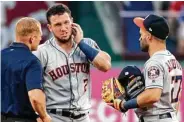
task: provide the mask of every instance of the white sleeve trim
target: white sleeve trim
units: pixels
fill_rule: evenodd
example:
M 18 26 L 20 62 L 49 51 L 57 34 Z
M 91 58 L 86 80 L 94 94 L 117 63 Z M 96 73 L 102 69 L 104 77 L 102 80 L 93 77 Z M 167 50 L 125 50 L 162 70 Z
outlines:
M 163 87 L 159 85 L 152 85 L 148 86 L 144 89 L 154 88 L 158 88 L 163 89 Z

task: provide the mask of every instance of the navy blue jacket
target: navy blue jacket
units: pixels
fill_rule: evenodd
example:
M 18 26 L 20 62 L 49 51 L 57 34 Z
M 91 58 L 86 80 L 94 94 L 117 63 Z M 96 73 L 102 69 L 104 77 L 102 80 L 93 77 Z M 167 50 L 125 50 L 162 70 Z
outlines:
M 7 115 L 5 114 L 16 116 L 25 117 L 33 117 L 33 118 L 37 116 L 34 111 L 29 100 L 28 93 L 29 90 L 36 89 L 42 89 L 42 70 L 41 65 L 39 61 L 36 56 L 35 57 L 26 45 L 22 43 L 18 43 L 14 42 L 7 48 L 1 51 L 1 113 Z

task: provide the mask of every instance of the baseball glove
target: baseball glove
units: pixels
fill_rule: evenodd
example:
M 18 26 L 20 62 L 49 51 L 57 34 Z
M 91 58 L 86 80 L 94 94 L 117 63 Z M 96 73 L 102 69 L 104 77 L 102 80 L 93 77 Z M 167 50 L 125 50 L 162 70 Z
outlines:
M 126 85 L 128 86 L 124 86 L 116 79 L 118 78 L 111 78 L 107 80 L 104 81 L 102 87 L 102 93 L 101 95 L 104 102 L 109 103 L 113 103 L 114 99 L 117 99 L 126 100 L 126 101 L 137 97 L 142 91 L 144 91 L 145 86 L 144 85 L 144 80 L 140 77 L 142 76 L 138 76 L 136 77 L 135 77 L 130 81 L 129 82 L 128 81 L 124 81 L 124 82 L 128 82 L 128 84 Z
M 104 102 L 109 103 L 113 103 L 114 99 L 124 99 L 125 95 L 126 95 L 125 93 L 125 89 L 124 87 L 120 85 L 119 81 L 115 78 L 111 78 L 109 79 L 104 81 L 102 87 L 102 93 L 101 95 Z
M 123 69 L 118 78 L 111 78 L 103 82 L 102 89 L 102 99 L 109 105 L 113 107 L 118 110 L 120 110 L 125 113 L 127 110 L 120 109 L 120 106 L 121 102 L 124 102 L 137 97 L 140 93 L 144 91 L 145 87 L 144 78 L 141 72 L 137 67 L 133 66 L 128 66 Z

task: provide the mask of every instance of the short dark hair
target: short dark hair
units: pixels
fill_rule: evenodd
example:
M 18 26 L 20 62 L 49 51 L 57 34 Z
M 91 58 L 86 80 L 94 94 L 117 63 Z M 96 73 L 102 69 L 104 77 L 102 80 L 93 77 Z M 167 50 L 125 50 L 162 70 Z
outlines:
M 71 17 L 71 13 L 70 9 L 65 5 L 60 3 L 58 4 L 57 4 L 49 8 L 46 13 L 46 17 L 49 24 L 50 24 L 50 17 L 53 15 L 58 15 L 56 14 L 60 15 L 61 13 L 61 15 L 65 13 L 65 12 L 69 14 Z

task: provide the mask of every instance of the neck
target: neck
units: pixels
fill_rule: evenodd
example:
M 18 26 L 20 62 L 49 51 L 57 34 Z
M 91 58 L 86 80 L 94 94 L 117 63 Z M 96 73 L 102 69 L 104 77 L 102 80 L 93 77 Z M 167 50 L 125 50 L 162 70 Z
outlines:
M 16 37 L 16 42 L 18 43 L 22 43 L 26 45 L 26 47 L 27 45 L 30 51 L 31 49 L 31 45 L 28 40 L 30 39 L 23 37 L 22 38 Z
M 159 43 L 155 43 L 151 45 L 150 44 L 149 51 L 148 52 L 150 57 L 155 53 L 159 51 L 161 51 L 166 50 L 166 46 L 165 43 L 157 42 Z
M 73 44 L 72 39 L 71 39 L 67 42 L 63 43 L 59 42 L 56 38 L 57 42 L 57 44 L 68 53 L 71 51 Z

